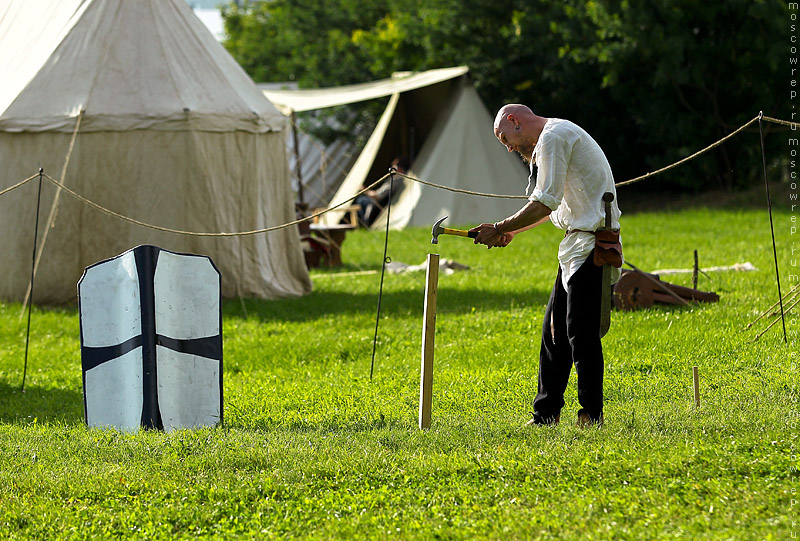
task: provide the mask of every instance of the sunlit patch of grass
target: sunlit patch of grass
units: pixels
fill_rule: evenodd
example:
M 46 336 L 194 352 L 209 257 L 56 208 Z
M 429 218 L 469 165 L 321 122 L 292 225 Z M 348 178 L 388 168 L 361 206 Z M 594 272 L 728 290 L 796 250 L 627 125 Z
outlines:
M 471 270 L 440 276 L 434 378 L 433 427 L 424 432 L 417 429 L 424 273 L 385 275 L 373 380 L 369 380 L 383 245 L 383 233 L 359 231 L 349 234 L 343 249 L 344 268 L 313 270 L 315 289 L 310 296 L 272 301 L 226 300 L 223 319 L 225 426 L 166 434 L 146 431 L 130 434 L 88 429 L 84 426 L 77 309 L 33 308 L 26 391 L 20 392 L 26 322 L 19 304 L 0 304 L 0 528 L 8 538 L 136 537 L 141 538 L 482 538 L 601 539 L 684 538 L 786 538 L 789 533 L 789 491 L 798 478 L 792 472 L 790 414 L 797 409 L 796 375 L 786 361 L 798 343 L 783 344 L 777 327 L 757 342 L 745 326 L 776 299 L 768 219 L 762 212 L 697 210 L 627 215 L 622 233 L 627 258 L 643 270 L 691 267 L 695 248 L 702 267 L 752 262 L 756 272 L 717 272 L 700 278 L 699 288 L 720 293 L 720 303 L 613 313 L 611 333 L 604 339 L 606 423 L 602 429 L 580 430 L 574 426 L 577 398 L 573 377 L 559 427 L 525 428 L 535 391 L 542 314 L 555 274 L 559 232 L 549 226 L 519 237 L 505 250 L 478 248 L 465 238 L 445 237 L 431 247 L 429 229 L 390 232 L 389 253 L 393 260 L 418 265 L 432 249 Z M 701 408 L 693 406 L 691 366 L 700 370 Z M 778 229 L 779 261 L 787 259 L 788 230 Z M 663 277 L 671 283 L 690 286 L 690 274 Z

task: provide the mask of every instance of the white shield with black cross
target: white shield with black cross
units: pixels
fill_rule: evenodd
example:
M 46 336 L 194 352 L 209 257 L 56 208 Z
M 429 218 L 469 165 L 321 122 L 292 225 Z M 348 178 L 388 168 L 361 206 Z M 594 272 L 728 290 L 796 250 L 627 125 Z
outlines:
M 176 253 L 147 245 L 137 247 L 116 257 L 87 267 L 78 284 L 85 417 L 90 427 L 112 427 L 122 431 L 135 431 L 141 427 L 168 431 L 220 424 L 223 418 L 222 369 L 221 276 L 211 259 L 205 256 Z

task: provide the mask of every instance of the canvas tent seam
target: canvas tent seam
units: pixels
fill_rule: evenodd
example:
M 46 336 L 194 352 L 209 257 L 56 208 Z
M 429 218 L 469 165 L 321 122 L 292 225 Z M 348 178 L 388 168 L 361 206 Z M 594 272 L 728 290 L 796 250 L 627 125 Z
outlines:
M 168 79 L 175 93 L 181 100 L 181 101 L 185 101 L 180 88 L 178 84 L 172 71 L 167 71 Z M 159 41 L 158 45 L 162 52 L 162 56 L 166 56 L 166 51 L 163 42 Z M 157 29 L 159 24 L 158 19 L 154 15 L 153 19 L 156 24 Z M 184 112 L 188 117 L 189 110 L 184 105 Z M 153 5 L 149 5 L 146 7 L 152 11 Z
M 93 101 L 93 96 L 97 87 L 98 78 L 100 77 L 101 71 L 99 67 L 108 64 L 108 56 L 110 53 L 110 48 L 103 48 L 102 53 L 102 57 L 97 65 L 98 69 L 95 69 L 86 96 L 85 101 L 82 105 L 81 115 L 83 114 L 83 110 L 87 105 Z M 113 19 L 113 27 L 116 28 L 122 12 L 122 6 L 121 3 L 116 6 Z M 87 12 L 90 12 L 97 7 L 90 3 L 87 9 L 81 16 L 82 18 L 87 16 Z M 63 41 L 59 46 L 60 48 L 63 44 Z M 81 23 L 79 20 L 76 25 Z

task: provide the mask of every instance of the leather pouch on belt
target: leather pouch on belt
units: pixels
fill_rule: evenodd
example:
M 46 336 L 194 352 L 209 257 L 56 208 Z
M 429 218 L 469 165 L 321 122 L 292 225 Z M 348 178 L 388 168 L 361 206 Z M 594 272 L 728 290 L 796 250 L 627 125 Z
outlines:
M 622 247 L 620 241 L 620 235 L 619 231 L 607 230 L 599 230 L 595 232 L 596 240 L 593 261 L 596 266 L 600 266 L 607 264 L 617 268 L 622 267 Z

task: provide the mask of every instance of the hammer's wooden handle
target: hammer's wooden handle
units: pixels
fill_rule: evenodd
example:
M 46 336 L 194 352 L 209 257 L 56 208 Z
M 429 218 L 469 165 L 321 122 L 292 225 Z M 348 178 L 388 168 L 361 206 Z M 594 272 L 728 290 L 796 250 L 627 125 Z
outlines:
M 476 238 L 479 232 L 475 231 L 472 231 L 456 229 L 448 228 L 443 228 L 442 233 L 451 235 L 462 236 L 472 238 Z

